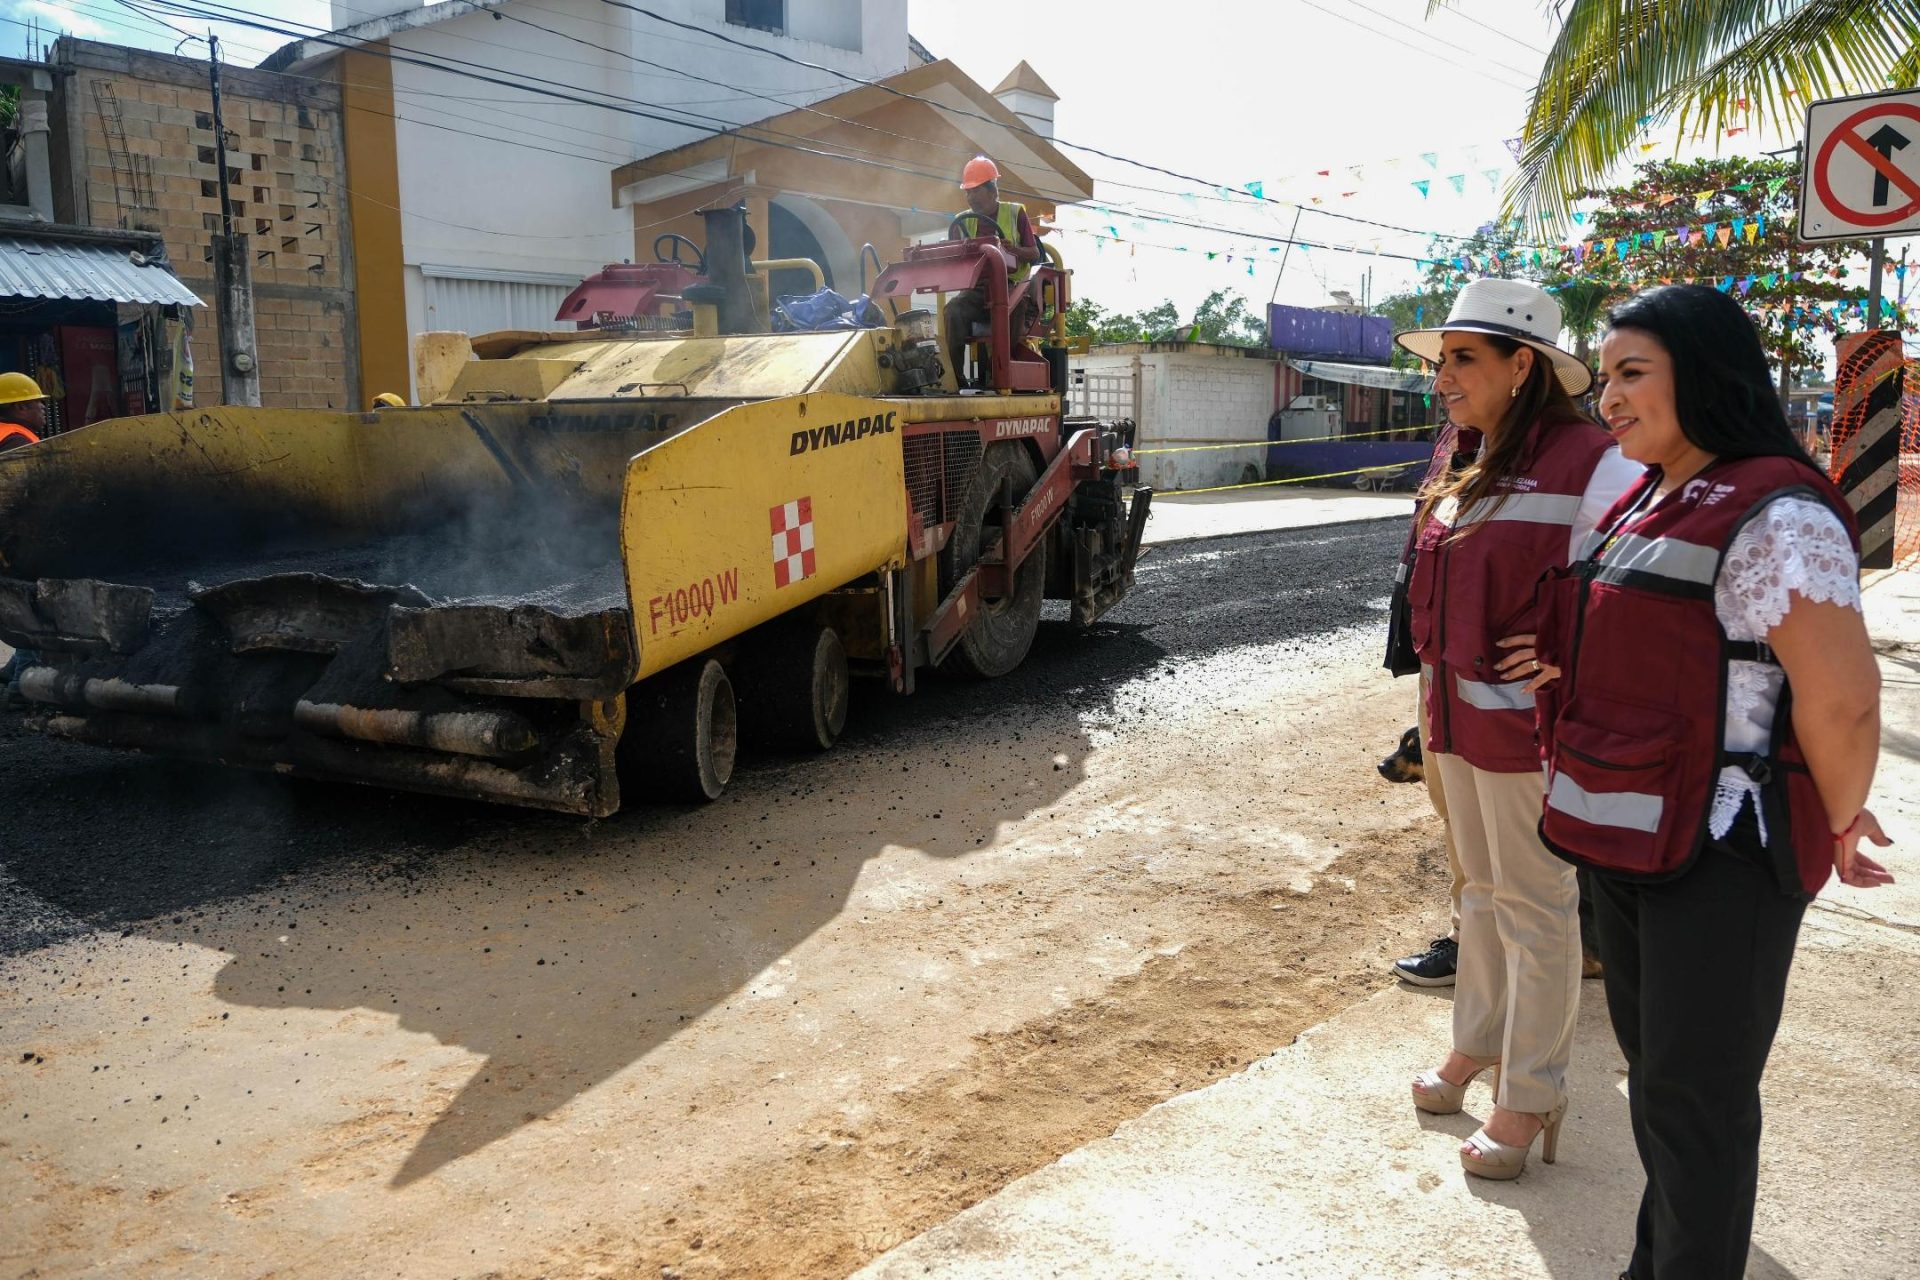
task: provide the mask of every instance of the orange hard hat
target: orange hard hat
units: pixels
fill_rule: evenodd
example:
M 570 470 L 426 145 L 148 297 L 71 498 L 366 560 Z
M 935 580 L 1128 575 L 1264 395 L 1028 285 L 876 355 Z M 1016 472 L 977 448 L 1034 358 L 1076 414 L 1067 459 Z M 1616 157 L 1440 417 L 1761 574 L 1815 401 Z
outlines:
M 965 190 L 971 190 L 991 182 L 997 182 L 1001 175 L 995 163 L 985 156 L 976 156 L 965 164 L 960 186 Z

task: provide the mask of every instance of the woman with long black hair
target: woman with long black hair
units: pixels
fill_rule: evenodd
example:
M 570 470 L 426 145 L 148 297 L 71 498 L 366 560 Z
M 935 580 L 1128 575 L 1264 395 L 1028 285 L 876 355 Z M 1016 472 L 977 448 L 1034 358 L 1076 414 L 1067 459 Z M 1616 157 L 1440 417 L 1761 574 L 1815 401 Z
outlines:
M 1543 585 L 1539 634 L 1512 637 L 1517 662 L 1537 669 L 1550 773 L 1540 834 L 1552 850 L 1592 871 L 1610 1017 L 1629 1066 L 1630 1116 L 1646 1177 L 1629 1280 L 1738 1280 L 1744 1273 L 1756 1197 L 1761 1075 L 1781 1013 L 1788 973 L 1805 905 L 1835 870 L 1844 883 L 1868 888 L 1891 878 L 1859 845 L 1890 843 L 1865 805 L 1879 750 L 1879 675 L 1860 609 L 1856 530 L 1846 502 L 1809 459 L 1786 424 L 1755 328 L 1735 300 L 1709 287 L 1664 285 L 1615 308 L 1601 350 L 1600 411 L 1623 452 L 1649 470 L 1608 516 L 1576 565 Z

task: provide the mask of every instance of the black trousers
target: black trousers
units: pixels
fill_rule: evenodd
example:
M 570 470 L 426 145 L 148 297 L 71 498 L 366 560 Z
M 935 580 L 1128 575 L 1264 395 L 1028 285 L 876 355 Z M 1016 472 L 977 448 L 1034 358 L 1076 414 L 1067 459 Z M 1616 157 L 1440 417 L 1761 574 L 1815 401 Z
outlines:
M 990 317 L 990 308 L 982 289 L 970 289 L 955 293 L 946 300 L 944 311 L 946 349 L 951 368 L 959 385 L 966 387 L 964 357 L 974 324 L 988 324 Z M 1010 341 L 1016 345 L 1033 321 L 1033 302 L 1028 299 L 1015 308 L 1010 317 L 1011 330 Z M 978 379 L 984 382 L 984 373 Z
M 1725 841 L 1708 844 L 1688 871 L 1672 881 L 1648 885 L 1597 872 L 1591 875 L 1610 1019 L 1628 1063 L 1631 1125 L 1646 1178 L 1629 1272 L 1632 1280 L 1742 1280 L 1749 1247 L 1756 1196 L 1761 1114 L 1759 1083 L 1777 1029 L 1805 898 L 1787 895 L 1761 852 L 1751 812 L 1743 814 Z

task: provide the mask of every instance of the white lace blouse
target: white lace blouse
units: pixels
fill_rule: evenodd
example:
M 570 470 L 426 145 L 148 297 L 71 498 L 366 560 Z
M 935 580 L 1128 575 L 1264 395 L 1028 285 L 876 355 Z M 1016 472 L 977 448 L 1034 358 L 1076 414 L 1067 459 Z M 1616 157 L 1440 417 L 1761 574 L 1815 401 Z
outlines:
M 1857 559 L 1841 521 L 1819 501 L 1791 496 L 1774 500 L 1743 528 L 1727 551 L 1715 590 L 1716 616 L 1731 641 L 1764 641 L 1790 610 L 1790 595 L 1861 609 Z M 1736 661 L 1729 664 L 1725 750 L 1741 753 L 1766 753 L 1784 676 L 1780 667 L 1772 664 Z M 1729 766 L 1720 773 L 1709 821 L 1710 833 L 1717 838 L 1725 836 L 1749 796 L 1757 797 L 1759 786 L 1739 767 Z M 1766 834 L 1764 814 L 1756 798 L 1754 806 L 1763 840 Z

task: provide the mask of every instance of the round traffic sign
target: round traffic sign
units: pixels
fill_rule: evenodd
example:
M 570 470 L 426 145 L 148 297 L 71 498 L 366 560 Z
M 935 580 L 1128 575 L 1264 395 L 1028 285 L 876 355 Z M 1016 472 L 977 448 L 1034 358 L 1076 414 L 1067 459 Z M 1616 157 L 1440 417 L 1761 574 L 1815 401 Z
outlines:
M 1920 180 L 1906 173 L 1872 147 L 1856 129 L 1866 121 L 1887 117 L 1900 117 L 1920 122 L 1920 107 L 1900 102 L 1881 102 L 1861 110 L 1846 119 L 1828 135 L 1815 157 L 1812 167 L 1813 182 L 1820 198 L 1835 214 L 1860 227 L 1869 228 L 1888 225 L 1905 219 L 1920 211 Z M 1899 206 L 1875 211 L 1854 209 L 1837 198 L 1831 183 L 1831 163 L 1837 147 L 1843 142 L 1907 197 L 1907 202 Z

